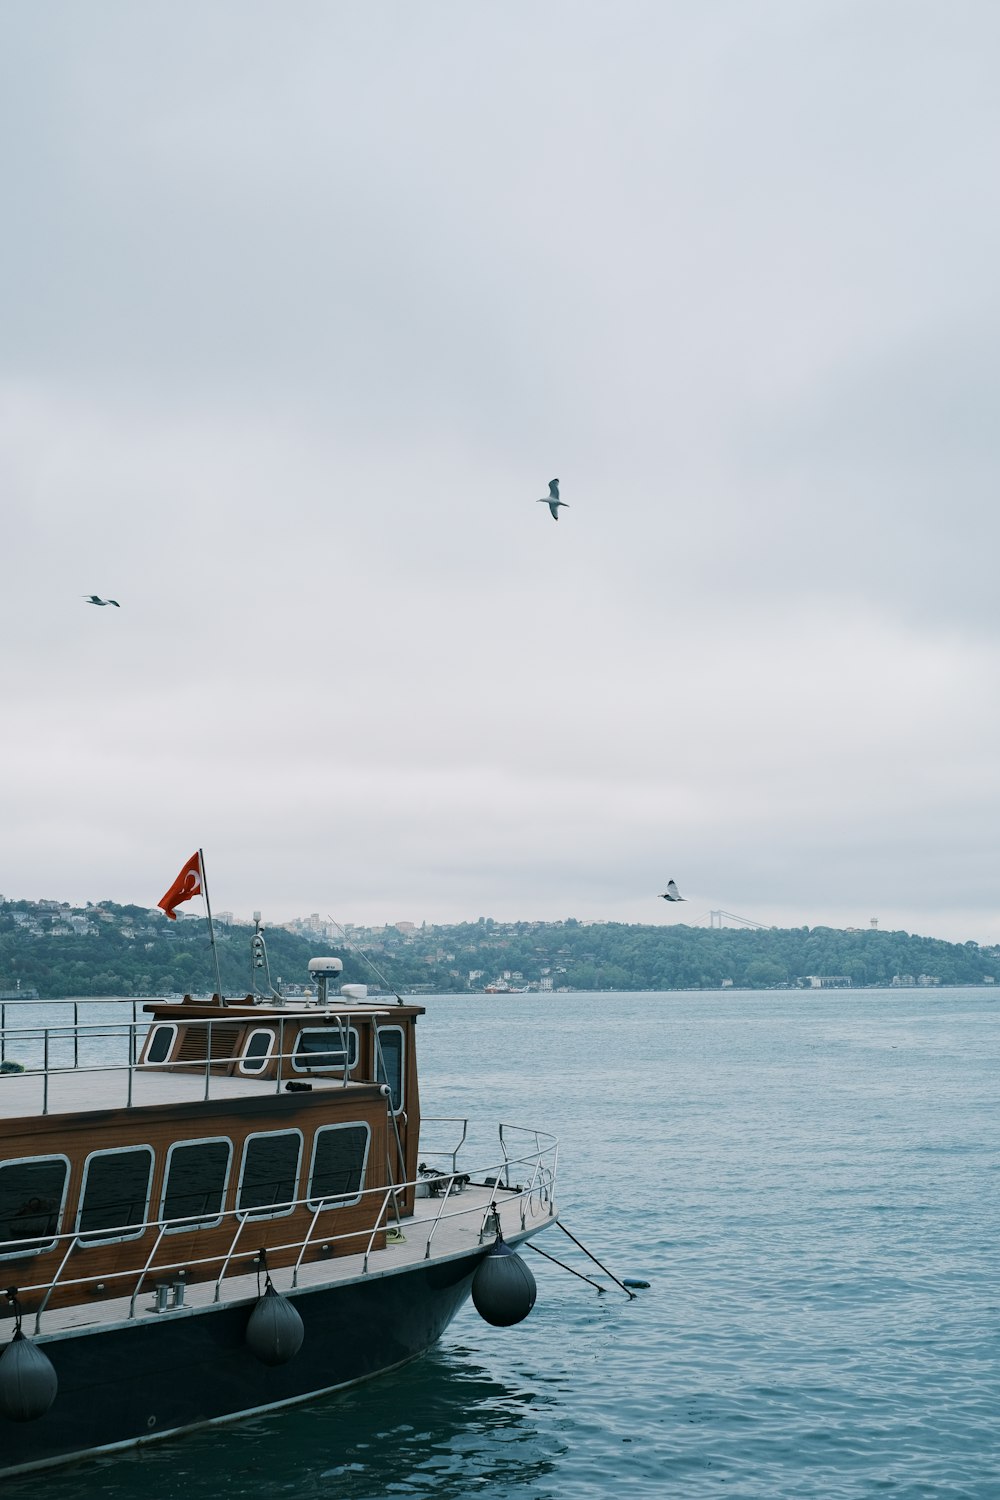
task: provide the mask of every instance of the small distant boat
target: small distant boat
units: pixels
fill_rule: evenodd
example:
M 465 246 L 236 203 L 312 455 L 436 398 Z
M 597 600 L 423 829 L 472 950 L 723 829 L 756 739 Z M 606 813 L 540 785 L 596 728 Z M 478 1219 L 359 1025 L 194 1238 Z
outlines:
M 416 1049 L 420 1004 L 370 1002 L 362 985 L 335 991 L 341 960 L 321 957 L 308 965 L 318 995 L 311 1002 L 266 998 L 154 1001 L 109 1024 L 106 1000 L 94 1022 L 85 1020 L 86 1002 L 74 1002 L 73 1024 L 4 1026 L 4 1055 L 22 1058 L 25 1071 L 0 1078 L 0 1288 L 0 1474 L 18 1474 L 279 1407 L 374 1376 L 419 1355 L 435 1342 L 469 1296 L 488 1323 L 520 1322 L 534 1303 L 534 1280 L 515 1247 L 558 1221 L 554 1199 L 557 1142 L 541 1131 L 500 1125 L 495 1159 L 469 1168 L 460 1157 L 468 1122 L 421 1118 Z

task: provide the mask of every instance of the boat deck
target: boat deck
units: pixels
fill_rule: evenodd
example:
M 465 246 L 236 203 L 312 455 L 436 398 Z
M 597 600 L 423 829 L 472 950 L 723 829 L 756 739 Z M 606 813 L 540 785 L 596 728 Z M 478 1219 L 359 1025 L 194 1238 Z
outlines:
M 357 1253 L 302 1264 L 296 1273 L 293 1268 L 275 1269 L 270 1275 L 277 1292 L 283 1292 L 369 1281 L 467 1255 L 493 1242 L 491 1205 L 496 1205 L 504 1239 L 514 1246 L 557 1222 L 555 1206 L 544 1193 L 470 1183 L 448 1196 L 417 1198 L 414 1215 L 401 1221 L 401 1237 L 370 1253 L 366 1271 L 363 1246 Z M 159 1319 L 191 1317 L 216 1302 L 216 1280 L 185 1284 L 183 1306 L 161 1308 L 156 1283 L 163 1280 L 173 1285 L 176 1276 L 155 1267 L 143 1282 L 130 1317 L 131 1295 L 47 1310 L 40 1316 L 40 1337 L 72 1337 L 108 1327 Z M 222 1281 L 218 1300 L 228 1305 L 255 1301 L 259 1293 L 257 1272 L 227 1275 Z M 0 1341 L 6 1343 L 13 1333 L 14 1318 L 0 1315 Z M 35 1336 L 35 1314 L 25 1313 L 24 1333 Z
M 0 1119 L 7 1120 L 120 1108 L 194 1103 L 208 1099 L 221 1101 L 250 1096 L 272 1096 L 282 1091 L 285 1085 L 253 1077 L 200 1072 L 140 1066 L 107 1066 L 0 1075 Z M 367 1086 L 337 1079 L 310 1078 L 310 1086 L 317 1091 L 346 1091 Z

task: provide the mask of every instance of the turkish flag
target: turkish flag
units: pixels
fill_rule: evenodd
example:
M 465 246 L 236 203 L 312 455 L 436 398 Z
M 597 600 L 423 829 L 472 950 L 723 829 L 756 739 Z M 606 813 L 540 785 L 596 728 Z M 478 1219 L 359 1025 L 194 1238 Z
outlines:
M 176 920 L 175 908 L 180 904 L 203 892 L 203 881 L 199 851 L 195 853 L 183 867 L 174 882 L 158 903 L 169 919 Z

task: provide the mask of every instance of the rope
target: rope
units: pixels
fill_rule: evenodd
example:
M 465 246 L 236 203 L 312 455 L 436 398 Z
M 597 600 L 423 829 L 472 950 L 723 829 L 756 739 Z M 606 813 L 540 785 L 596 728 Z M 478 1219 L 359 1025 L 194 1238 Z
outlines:
M 587 1256 L 595 1264 L 619 1286 L 631 1300 L 635 1300 L 635 1294 L 631 1291 L 605 1266 L 571 1233 L 561 1221 L 556 1219 L 557 1225 Z
M 527 1247 L 542 1256 L 591 1285 L 600 1293 L 604 1293 L 605 1289 L 592 1279 L 584 1275 L 534 1244 L 530 1241 L 525 1241 Z
M 342 933 L 346 946 L 352 951 L 358 954 L 375 974 L 383 986 L 394 995 L 398 1004 L 404 1004 L 403 999 L 361 947 L 349 939 L 344 927 L 328 913 L 328 918 Z

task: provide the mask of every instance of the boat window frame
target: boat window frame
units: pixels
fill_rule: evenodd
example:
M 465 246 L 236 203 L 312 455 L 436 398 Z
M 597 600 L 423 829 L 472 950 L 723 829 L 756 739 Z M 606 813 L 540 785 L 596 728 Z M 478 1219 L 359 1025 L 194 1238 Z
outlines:
M 378 1078 L 378 1058 L 382 1053 L 381 1039 L 388 1032 L 397 1032 L 400 1037 L 400 1102 L 398 1107 L 392 1106 L 391 1093 L 389 1098 L 390 1112 L 393 1116 L 405 1115 L 406 1099 L 407 1032 L 408 1028 L 402 1024 L 394 1022 L 384 1025 L 373 1019 L 378 1038 L 378 1054 L 376 1058 L 376 1074 Z M 389 1086 L 389 1078 L 378 1079 Z
M 216 1227 L 225 1218 L 227 1196 L 232 1174 L 235 1146 L 231 1137 L 224 1136 L 200 1137 L 174 1140 L 168 1148 L 165 1159 L 160 1190 L 158 1223 L 164 1226 L 164 1234 L 195 1232 Z M 187 1222 L 173 1225 L 166 1221 L 164 1212 L 172 1157 L 176 1149 L 201 1145 L 211 1145 L 222 1142 L 229 1146 L 229 1151 L 220 1198 L 220 1209 L 217 1215 L 196 1221 L 194 1215 L 186 1216 Z
M 364 1195 L 366 1174 L 373 1136 L 371 1124 L 368 1120 L 359 1119 L 350 1121 L 339 1121 L 318 1126 L 313 1133 L 308 1177 L 306 1184 L 306 1204 L 311 1211 L 337 1209 L 358 1203 Z M 361 1167 L 359 1191 L 353 1196 L 337 1195 L 333 1197 L 318 1198 L 313 1196 L 312 1189 L 315 1170 L 318 1143 L 320 1136 L 334 1131 L 361 1127 L 367 1132 Z
M 176 1046 L 179 1027 L 178 1022 L 168 1021 L 155 1021 L 148 1032 L 144 1048 L 143 1066 L 156 1067 L 168 1066 L 170 1057 Z M 169 1030 L 172 1034 L 171 1039 L 164 1058 L 157 1060 L 150 1059 L 148 1055 L 155 1035 L 162 1030 Z
M 347 1035 L 347 1050 L 346 1063 L 301 1066 L 296 1060 L 299 1043 L 304 1036 L 311 1034 L 335 1033 L 340 1038 L 341 1028 L 336 1025 L 300 1027 L 297 1031 L 288 1058 L 292 1072 L 303 1074 L 318 1074 L 350 1076 L 358 1066 L 360 1055 L 360 1033 L 358 1028 L 349 1022 L 344 1029 Z
M 155 1149 L 147 1143 L 141 1142 L 118 1147 L 99 1148 L 87 1154 L 84 1159 L 74 1225 L 74 1230 L 79 1248 L 83 1249 L 128 1241 L 141 1238 L 150 1226 L 149 1214 L 156 1157 Z M 133 1152 L 148 1152 L 150 1162 L 142 1221 L 138 1226 L 130 1228 L 128 1233 L 106 1232 L 100 1229 L 81 1229 L 80 1222 L 85 1206 L 87 1184 L 92 1161 L 97 1157 L 108 1157 Z
M 272 1059 L 277 1038 L 275 1028 L 268 1026 L 258 1026 L 251 1028 L 244 1041 L 243 1046 L 237 1061 L 237 1066 L 241 1075 L 251 1077 L 262 1075 L 267 1069 Z M 253 1038 L 259 1035 L 266 1035 L 269 1039 L 267 1051 L 260 1060 L 260 1065 L 256 1067 L 246 1066 L 248 1049 Z
M 32 1164 L 36 1162 L 63 1161 L 65 1168 L 62 1191 L 56 1216 L 56 1230 L 50 1237 L 38 1236 L 37 1241 L 33 1241 L 33 1247 L 17 1250 L 4 1250 L 2 1260 L 22 1259 L 51 1251 L 57 1243 L 62 1226 L 66 1208 L 70 1180 L 72 1172 L 72 1161 L 65 1153 L 50 1152 L 28 1157 L 15 1157 L 5 1159 L 0 1165 L 0 1173 L 6 1167 Z M 3 1244 L 13 1244 L 17 1241 L 4 1241 Z
M 242 1140 L 239 1175 L 236 1185 L 235 1200 L 235 1211 L 247 1218 L 257 1219 L 285 1217 L 301 1205 L 297 1190 L 300 1186 L 304 1141 L 304 1133 L 300 1127 L 285 1127 L 279 1130 L 252 1131 Z M 298 1137 L 299 1143 L 291 1202 L 284 1207 L 274 1208 L 259 1206 L 244 1208 L 240 1202 L 245 1174 L 248 1149 L 254 1139 L 271 1138 L 293 1134 Z

